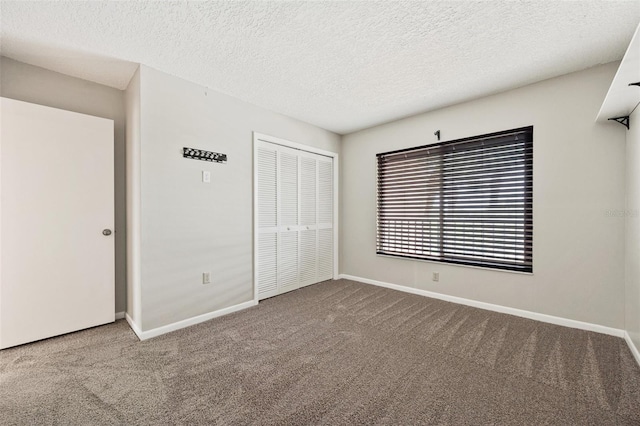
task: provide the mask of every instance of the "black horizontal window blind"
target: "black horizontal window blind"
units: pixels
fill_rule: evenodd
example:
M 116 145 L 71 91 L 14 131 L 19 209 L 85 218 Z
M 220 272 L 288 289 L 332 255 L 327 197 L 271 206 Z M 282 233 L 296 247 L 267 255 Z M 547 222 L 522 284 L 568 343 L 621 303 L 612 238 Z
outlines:
M 533 126 L 492 134 L 378 154 L 377 253 L 396 256 L 526 272 L 532 272 L 533 196 L 532 192 L 533 166 Z

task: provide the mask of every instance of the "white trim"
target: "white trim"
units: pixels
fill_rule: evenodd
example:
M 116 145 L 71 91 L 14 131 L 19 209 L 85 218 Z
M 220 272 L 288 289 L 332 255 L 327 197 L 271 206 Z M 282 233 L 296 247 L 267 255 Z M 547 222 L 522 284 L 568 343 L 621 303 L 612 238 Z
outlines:
M 640 352 L 638 348 L 635 345 L 627 331 L 624 331 L 624 338 L 638 365 L 640 366 Z
M 253 274 L 254 300 L 257 304 L 259 299 L 257 284 L 257 277 L 258 263 L 257 259 L 258 241 L 257 235 L 258 229 L 258 214 L 257 210 L 258 202 L 257 185 L 258 187 L 257 174 L 257 163 L 258 147 L 259 141 L 279 145 L 298 150 L 321 155 L 332 158 L 333 174 L 333 228 L 334 232 L 333 241 L 333 262 L 334 266 L 333 277 L 335 281 L 339 276 L 339 168 L 339 154 L 334 152 L 324 150 L 272 136 L 263 134 L 257 132 L 253 132 L 253 160 L 252 164 L 253 180 L 253 228 L 252 232 L 253 240 Z
M 640 25 L 639 23 L 620 63 L 602 104 L 596 117 L 596 121 L 606 123 L 608 118 L 630 115 L 638 105 L 638 101 L 637 92 L 628 90 L 629 83 L 637 81 L 640 58 L 638 51 L 640 44 Z
M 253 250 L 253 267 L 252 273 L 253 295 L 253 300 L 257 303 L 259 299 L 258 291 L 257 278 L 258 263 L 257 250 L 258 240 L 257 236 L 258 224 L 258 213 L 257 209 L 258 203 L 258 175 L 257 171 L 258 145 L 257 141 L 259 136 L 254 131 L 253 136 L 253 153 L 252 162 L 253 184 L 252 192 L 253 196 L 253 204 L 252 208 L 253 220 L 253 225 L 252 234 L 253 242 L 252 246 Z M 276 165 L 277 163 L 277 156 L 276 158 Z
M 395 284 L 344 274 L 340 274 L 340 278 L 351 280 L 414 294 L 433 298 L 483 309 L 530 319 L 562 326 L 601 333 L 618 337 L 625 337 L 625 330 L 574 320 L 504 306 L 463 298 Z
M 141 250 L 142 208 L 141 179 L 142 173 L 141 168 L 142 120 L 141 116 L 142 106 L 141 88 L 142 74 L 147 72 L 144 65 L 139 65 L 133 74 L 125 91 L 126 128 L 125 133 L 125 158 L 126 200 L 125 204 L 126 214 L 126 255 L 127 309 L 131 315 L 137 318 L 142 318 Z
M 257 301 L 252 300 L 235 305 L 215 311 L 207 313 L 160 327 L 145 331 L 141 331 L 135 323 L 131 319 L 127 313 L 126 317 L 127 321 L 136 335 L 142 341 L 184 328 L 204 322 L 209 320 L 215 318 L 246 309 L 251 307 L 257 305 Z
M 333 203 L 334 210 L 333 215 L 334 245 L 334 257 L 333 262 L 334 266 L 333 279 L 335 280 L 339 275 L 339 183 L 338 185 L 339 177 L 339 158 L 337 154 L 333 158 L 333 184 L 334 188 L 333 192 L 334 196 Z
M 0 162 L 0 224 L 2 223 L 2 207 L 1 209 L 2 201 L 2 195 L 1 197 L 2 192 L 1 187 L 2 189 L 2 160 Z M 0 226 L 0 267 L 2 262 L 2 227 Z M 2 291 L 0 291 L 0 318 L 2 318 L 2 308 L 1 310 L 2 304 L 1 302 L 2 298 Z M 0 348 L 2 345 L 2 327 L 0 327 Z M 3 102 L 0 100 L 0 116 L 2 115 L 2 111 L 3 107 L 2 106 Z M 2 275 L 0 272 L 0 290 L 2 287 Z M 1 160 L 2 144 L 0 140 L 0 160 Z
M 397 259 L 409 261 L 414 261 L 434 264 L 468 268 L 490 271 L 495 272 L 501 272 L 513 274 L 526 275 L 532 276 L 535 273 L 531 272 L 527 272 L 517 271 L 505 269 L 495 268 L 484 266 L 468 265 L 464 264 L 452 263 L 441 261 L 408 257 L 400 255 L 392 255 L 382 254 L 376 253 L 376 256 L 381 257 L 393 259 Z
M 265 142 L 271 143 L 288 147 L 295 149 L 318 154 L 329 157 L 335 158 L 339 155 L 337 153 L 320 149 L 307 145 L 294 142 L 284 139 L 264 134 L 253 132 L 254 147 L 258 140 Z
M 116 312 L 115 315 L 115 320 L 118 320 L 125 319 L 125 312 L 123 311 L 121 312 Z

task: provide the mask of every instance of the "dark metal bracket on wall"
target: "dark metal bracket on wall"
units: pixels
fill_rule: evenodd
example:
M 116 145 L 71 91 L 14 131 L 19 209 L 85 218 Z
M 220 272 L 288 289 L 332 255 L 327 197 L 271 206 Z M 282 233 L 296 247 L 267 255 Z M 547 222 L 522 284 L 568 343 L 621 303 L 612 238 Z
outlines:
M 609 118 L 608 120 L 616 121 L 617 122 L 623 125 L 628 129 L 630 128 L 629 125 L 629 116 L 619 116 L 621 117 Z
M 608 120 L 616 121 L 616 122 L 625 126 L 628 130 L 630 129 L 630 125 L 629 116 L 627 115 L 628 116 L 624 116 L 609 118 Z M 629 83 L 628 86 L 635 86 L 640 87 L 640 82 L 636 82 L 632 83 Z
M 223 163 L 227 163 L 227 155 L 225 154 L 213 152 L 191 148 L 183 147 L 183 157 L 186 158 L 212 162 Z

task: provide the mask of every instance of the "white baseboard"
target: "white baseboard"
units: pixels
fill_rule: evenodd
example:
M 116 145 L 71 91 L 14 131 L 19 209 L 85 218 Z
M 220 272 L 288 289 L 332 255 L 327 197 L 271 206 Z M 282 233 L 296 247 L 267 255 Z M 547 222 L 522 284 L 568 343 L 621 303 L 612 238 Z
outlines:
M 141 341 L 155 337 L 190 326 L 198 324 L 211 319 L 249 308 L 258 304 L 254 299 L 250 301 L 246 302 L 211 312 L 163 326 L 146 331 L 142 331 L 133 321 L 127 313 L 126 316 L 127 321 L 134 332 Z
M 640 364 L 640 352 L 639 350 L 634 343 L 628 333 L 625 330 L 624 334 L 624 338 L 632 353 L 639 366 Z
M 115 315 L 115 320 L 125 319 L 125 312 L 123 311 L 121 312 L 116 312 Z
M 339 278 L 342 278 L 405 292 L 424 296 L 483 309 L 512 315 L 567 327 L 591 331 L 618 337 L 625 337 L 625 331 L 623 330 L 590 323 L 553 316 L 489 303 L 482 302 L 464 298 L 413 288 L 345 274 L 340 274 Z

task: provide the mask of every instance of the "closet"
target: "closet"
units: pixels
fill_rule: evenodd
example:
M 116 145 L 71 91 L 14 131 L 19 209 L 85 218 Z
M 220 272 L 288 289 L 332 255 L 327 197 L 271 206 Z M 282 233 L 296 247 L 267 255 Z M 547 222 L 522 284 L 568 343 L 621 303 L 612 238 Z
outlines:
M 256 218 L 256 262 L 255 283 L 259 300 L 287 292 L 305 286 L 333 278 L 333 158 L 256 139 L 255 162 L 256 184 L 255 210 Z

